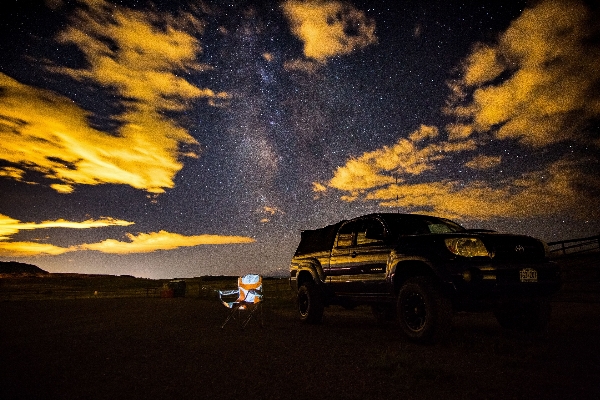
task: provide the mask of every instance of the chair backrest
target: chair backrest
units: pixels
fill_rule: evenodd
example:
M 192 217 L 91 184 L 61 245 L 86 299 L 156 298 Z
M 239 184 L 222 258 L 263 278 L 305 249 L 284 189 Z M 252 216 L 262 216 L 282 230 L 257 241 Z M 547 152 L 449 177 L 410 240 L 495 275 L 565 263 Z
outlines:
M 238 285 L 240 293 L 240 300 L 243 301 L 255 303 L 261 301 L 262 297 L 262 276 L 255 274 L 248 274 L 238 278 Z

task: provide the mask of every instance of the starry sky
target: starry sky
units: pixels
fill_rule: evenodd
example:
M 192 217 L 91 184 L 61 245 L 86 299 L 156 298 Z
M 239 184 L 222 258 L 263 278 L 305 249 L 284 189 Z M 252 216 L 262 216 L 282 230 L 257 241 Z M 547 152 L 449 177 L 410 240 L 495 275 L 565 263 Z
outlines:
M 284 277 L 302 231 L 372 212 L 426 213 L 450 218 L 468 228 L 484 228 L 535 236 L 550 241 L 600 234 L 600 167 L 600 8 L 593 1 L 482 1 L 468 6 L 458 1 L 186 1 L 48 0 L 35 3 L 5 0 L 0 21 L 0 261 L 30 262 L 48 271 L 164 278 L 256 273 Z

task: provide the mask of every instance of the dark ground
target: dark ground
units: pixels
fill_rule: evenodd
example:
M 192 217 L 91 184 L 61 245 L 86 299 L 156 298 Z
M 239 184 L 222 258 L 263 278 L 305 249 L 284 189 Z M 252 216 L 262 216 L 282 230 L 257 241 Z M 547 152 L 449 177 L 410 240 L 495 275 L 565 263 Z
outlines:
M 132 297 L 113 297 L 122 294 L 133 295 L 122 286 L 127 279 L 106 283 L 96 296 L 89 290 L 106 279 L 45 278 L 26 284 L 24 280 L 15 280 L 26 296 L 19 296 L 10 280 L 4 280 L 0 286 L 4 301 L 0 301 L 0 399 L 392 399 L 600 399 L 600 258 L 596 253 L 561 261 L 565 283 L 554 299 L 552 318 L 547 331 L 541 334 L 525 334 L 501 329 L 492 314 L 455 314 L 453 330 L 445 343 L 427 346 L 413 344 L 402 338 L 394 324 L 379 327 L 367 307 L 349 311 L 336 307 L 326 308 L 324 324 L 306 327 L 298 322 L 284 281 L 265 281 L 264 328 L 253 322 L 243 331 L 236 324 L 220 328 L 228 312 L 214 297 L 204 295 L 213 289 L 205 285 L 224 285 L 220 282 L 190 281 L 186 298 Z M 64 285 L 78 288 L 87 298 L 62 298 L 67 292 Z M 116 290 L 103 297 L 111 284 Z M 39 289 L 50 282 L 52 290 Z
M 235 325 L 219 328 L 228 311 L 215 301 L 195 298 L 130 298 L 90 299 L 0 302 L 0 399 L 183 399 L 194 398 L 217 399 L 280 399 L 455 398 L 600 399 L 600 303 L 555 302 L 552 321 L 547 333 L 533 336 L 502 330 L 491 314 L 458 314 L 454 320 L 454 329 L 447 343 L 429 346 L 416 345 L 403 340 L 394 325 L 378 327 L 367 308 L 353 311 L 331 308 L 326 311 L 326 319 L 321 326 L 305 326 L 298 323 L 291 307 L 265 304 L 264 328 L 252 322 L 243 332 Z

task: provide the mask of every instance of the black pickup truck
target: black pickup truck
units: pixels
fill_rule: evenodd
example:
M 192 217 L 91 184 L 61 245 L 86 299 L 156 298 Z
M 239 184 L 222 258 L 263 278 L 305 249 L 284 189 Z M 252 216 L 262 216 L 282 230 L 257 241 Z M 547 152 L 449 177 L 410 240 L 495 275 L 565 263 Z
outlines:
M 389 213 L 376 213 L 330 225 L 320 229 L 302 231 L 300 243 L 291 262 L 290 271 L 290 285 L 297 294 L 297 303 L 300 319 L 308 323 L 321 323 L 325 306 L 338 305 L 350 308 L 360 305 L 371 305 L 375 316 L 382 320 L 397 319 L 408 338 L 419 342 L 440 340 L 451 326 L 452 311 L 493 311 L 501 326 L 520 330 L 542 330 L 546 325 L 551 311 L 549 299 L 561 286 L 559 266 L 548 259 L 548 250 L 545 243 L 529 236 L 502 234 L 486 230 L 469 230 L 447 219 L 424 215 Z

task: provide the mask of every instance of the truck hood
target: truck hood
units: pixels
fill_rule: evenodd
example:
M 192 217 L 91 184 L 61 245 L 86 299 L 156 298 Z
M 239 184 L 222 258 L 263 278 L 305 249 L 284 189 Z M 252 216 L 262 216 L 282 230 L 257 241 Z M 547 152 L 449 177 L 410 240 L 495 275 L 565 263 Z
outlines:
M 473 232 L 475 236 L 481 239 L 492 256 L 493 259 L 499 261 L 542 261 L 546 259 L 546 246 L 541 240 L 531 237 L 523 235 L 503 234 L 491 232 Z

